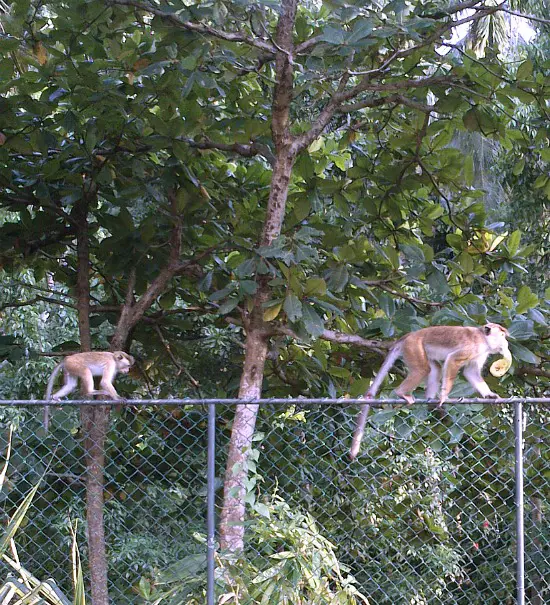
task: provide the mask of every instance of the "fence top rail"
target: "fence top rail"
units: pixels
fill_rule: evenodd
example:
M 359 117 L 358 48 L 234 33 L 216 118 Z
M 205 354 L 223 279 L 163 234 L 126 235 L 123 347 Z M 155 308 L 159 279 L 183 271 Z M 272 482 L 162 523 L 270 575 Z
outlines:
M 372 408 L 384 405 L 407 405 L 402 399 L 328 398 L 267 398 L 249 399 L 227 398 L 181 398 L 159 399 L 147 398 L 149 399 L 99 400 L 93 399 L 63 400 L 65 401 L 9 399 L 0 400 L 0 406 L 94 406 L 117 405 L 127 406 L 170 405 L 186 405 L 193 406 L 213 404 L 226 406 L 235 405 L 257 405 L 261 406 L 298 404 L 303 405 L 341 405 L 345 406 L 369 404 Z M 495 405 L 504 405 L 518 403 L 550 404 L 550 397 L 511 397 L 509 398 L 490 399 L 484 398 L 456 398 L 447 400 L 443 405 L 465 405 L 472 404 Z M 438 402 L 433 400 L 417 399 L 414 404 L 427 405 L 434 405 Z

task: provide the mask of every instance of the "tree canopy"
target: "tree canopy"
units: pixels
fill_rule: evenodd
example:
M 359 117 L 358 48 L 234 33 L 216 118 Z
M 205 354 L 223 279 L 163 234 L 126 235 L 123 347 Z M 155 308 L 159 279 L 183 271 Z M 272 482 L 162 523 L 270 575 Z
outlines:
M 514 365 L 503 379 L 488 378 L 491 388 L 502 395 L 541 394 L 548 386 L 548 261 L 544 227 L 550 194 L 548 108 L 550 94 L 548 61 L 523 49 L 510 61 L 489 44 L 482 58 L 454 35 L 458 27 L 470 28 L 495 15 L 507 17 L 519 11 L 495 2 L 342 2 L 259 1 L 151 2 L 129 0 L 22 2 L 1 5 L 0 73 L 0 355 L 13 363 L 0 365 L 0 390 L 5 397 L 38 395 L 50 364 L 39 353 L 128 346 L 137 355 L 139 372 L 126 382 L 126 392 L 156 396 L 361 396 L 367 388 L 390 339 L 431 324 L 477 325 L 493 320 L 509 328 Z M 243 479 L 230 475 L 238 456 L 245 475 L 257 412 L 253 405 L 237 411 L 226 480 L 226 508 L 238 487 L 236 520 L 243 518 Z M 488 143 L 494 150 L 493 179 L 505 184 L 507 199 L 490 207 L 479 148 Z M 242 546 L 242 528 L 221 538 L 229 548 Z M 521 212 L 534 199 L 541 222 Z M 471 395 L 470 387 L 459 381 L 453 395 Z M 29 380 L 13 380 L 21 368 L 30 368 Z M 549 26 L 543 14 L 531 22 L 536 29 Z

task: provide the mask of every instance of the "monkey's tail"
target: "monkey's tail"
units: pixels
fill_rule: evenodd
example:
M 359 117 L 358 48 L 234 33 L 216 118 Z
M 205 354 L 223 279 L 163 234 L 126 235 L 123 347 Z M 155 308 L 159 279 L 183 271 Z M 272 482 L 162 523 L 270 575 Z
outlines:
M 376 395 L 383 381 L 396 361 L 400 356 L 402 351 L 402 346 L 401 341 L 398 341 L 390 350 L 366 395 L 367 398 L 374 398 Z
M 364 398 L 371 399 L 375 397 L 385 377 L 397 359 L 401 354 L 401 341 L 397 341 L 390 350 L 383 363 L 373 382 Z M 365 403 L 362 408 L 357 420 L 356 428 L 353 435 L 352 444 L 350 451 L 350 460 L 355 459 L 359 451 L 365 428 L 366 422 L 370 409 L 370 403 Z
M 50 400 L 51 398 L 53 387 L 56 379 L 62 368 L 63 368 L 64 362 L 62 361 L 55 367 L 51 374 L 47 384 L 46 391 L 44 397 L 45 400 Z M 44 408 L 43 421 L 45 432 L 48 433 L 49 429 L 49 407 L 47 404 Z

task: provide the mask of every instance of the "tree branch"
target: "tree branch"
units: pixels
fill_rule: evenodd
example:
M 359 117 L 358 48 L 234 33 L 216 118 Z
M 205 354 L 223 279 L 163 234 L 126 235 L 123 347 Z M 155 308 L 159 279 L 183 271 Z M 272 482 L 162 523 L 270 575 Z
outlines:
M 169 194 L 172 218 L 174 222 L 170 237 L 170 249 L 168 261 L 137 302 L 133 303 L 128 290 L 127 289 L 126 299 L 115 333 L 113 340 L 117 339 L 122 344 L 123 340 L 122 335 L 127 334 L 132 327 L 141 319 L 148 308 L 152 305 L 155 300 L 165 289 L 168 283 L 178 271 L 182 269 L 182 264 L 179 259 L 181 251 L 181 235 L 182 227 L 181 220 L 178 214 L 177 207 L 176 192 L 172 190 Z M 132 278 L 130 278 L 129 288 L 132 283 Z M 120 321 L 124 318 L 124 322 Z
M 516 16 L 520 18 L 547 25 L 550 25 L 550 19 L 547 19 L 525 14 L 520 12 L 509 9 L 503 7 L 503 8 L 499 9 L 503 12 Z
M 199 389 L 200 384 L 190 373 L 185 367 L 181 365 L 174 355 L 171 349 L 170 344 L 165 338 L 159 325 L 157 323 L 154 328 L 163 346 L 172 362 L 177 369 L 177 373 L 176 376 L 178 376 L 183 372 L 187 377 L 190 381 L 194 388 Z
M 394 94 L 383 97 L 377 97 L 356 102 L 356 103 L 340 106 L 338 111 L 342 113 L 347 113 L 366 108 L 377 107 L 390 103 L 400 104 L 425 113 L 430 113 L 435 110 L 435 106 L 422 103 L 408 98 L 400 94 Z
M 28 300 L 4 304 L 0 306 L 0 311 L 9 308 L 15 308 L 34 305 L 38 302 L 45 302 L 51 304 L 55 304 L 69 308 L 76 309 L 76 305 L 63 301 L 48 297 L 38 295 L 38 296 Z
M 342 344 L 354 345 L 355 346 L 365 348 L 384 356 L 386 351 L 394 343 L 377 341 L 366 339 L 354 334 L 348 334 L 325 329 L 320 336 L 321 339 Z M 290 328 L 282 325 L 271 326 L 271 333 L 285 335 L 297 340 L 300 340 L 299 336 Z
M 262 155 L 272 164 L 274 157 L 272 151 L 267 145 L 254 141 L 249 144 L 215 142 L 206 137 L 201 141 L 196 141 L 193 139 L 179 136 L 176 140 L 183 142 L 194 148 L 205 150 L 218 150 L 235 153 L 245 157 L 253 157 L 257 155 Z
M 207 35 L 227 41 L 232 42 L 241 42 L 269 53 L 274 54 L 276 50 L 273 45 L 263 40 L 257 38 L 253 38 L 241 32 L 233 33 L 218 29 L 202 23 L 197 23 L 183 20 L 175 14 L 166 12 L 146 2 L 141 2 L 134 0 L 106 0 L 107 5 L 129 6 L 157 16 L 171 23 L 177 27 L 200 34 Z
M 394 82 L 380 83 L 371 82 L 369 78 L 366 78 L 352 89 L 346 92 L 341 95 L 341 100 L 346 101 L 355 97 L 359 94 L 366 91 L 377 92 L 389 92 L 405 90 L 411 88 L 418 88 L 429 87 L 435 85 L 451 85 L 455 83 L 458 78 L 447 75 L 443 76 L 430 76 L 422 78 L 405 80 L 399 80 Z
M 542 377 L 546 378 L 550 378 L 550 371 L 544 370 L 540 368 L 523 366 L 516 369 L 515 374 L 520 375 L 529 375 Z
M 276 78 L 273 94 L 272 117 L 272 134 L 276 149 L 286 146 L 290 137 L 289 114 L 292 101 L 293 83 L 294 48 L 293 37 L 295 18 L 297 7 L 297 0 L 289 0 L 283 3 L 282 12 L 278 20 L 275 38 L 276 42 L 275 68 Z
M 360 284 L 371 287 L 375 287 L 385 291 L 397 297 L 408 301 L 412 303 L 439 308 L 444 306 L 448 303 L 444 302 L 432 302 L 417 298 L 409 295 L 405 293 L 394 289 L 385 284 L 378 281 L 375 282 L 363 281 Z
M 296 137 L 292 144 L 292 151 L 297 154 L 311 144 L 324 130 L 338 109 L 340 98 L 349 80 L 350 76 L 347 72 L 342 77 L 337 89 L 311 126 L 310 130 Z
M 74 218 L 60 208 L 52 204 L 48 204 L 41 200 L 39 200 L 33 197 L 26 197 L 19 195 L 12 195 L 5 192 L 0 192 L 0 202 L 5 203 L 6 206 L 15 205 L 22 205 L 27 206 L 40 207 L 62 218 L 66 221 L 74 225 Z

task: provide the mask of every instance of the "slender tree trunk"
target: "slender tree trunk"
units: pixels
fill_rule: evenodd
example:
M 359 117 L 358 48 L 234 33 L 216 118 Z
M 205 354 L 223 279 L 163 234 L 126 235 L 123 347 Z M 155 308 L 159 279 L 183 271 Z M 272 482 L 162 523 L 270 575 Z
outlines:
M 84 434 L 84 447 L 86 458 L 86 499 L 87 531 L 89 554 L 89 564 L 91 583 L 91 596 L 93 605 L 109 605 L 108 584 L 108 571 L 104 525 L 104 487 L 105 445 L 108 429 L 109 413 L 108 406 L 87 406 L 82 408 L 81 416 Z
M 269 246 L 280 234 L 284 219 L 289 186 L 295 155 L 292 150 L 292 139 L 289 126 L 289 118 L 293 84 L 292 59 L 294 48 L 292 39 L 296 14 L 297 0 L 283 0 L 282 9 L 277 28 L 276 37 L 278 51 L 276 59 L 276 83 L 274 88 L 272 130 L 276 153 L 263 232 L 259 242 L 260 246 Z M 246 482 L 248 473 L 248 465 L 259 405 L 247 404 L 237 406 L 233 423 L 224 484 L 224 499 L 220 522 L 220 544 L 222 549 L 234 552 L 242 549 L 244 545 L 244 533 Z M 239 397 L 245 399 L 261 397 L 265 363 L 268 347 L 268 340 L 263 319 L 264 303 L 269 300 L 270 293 L 266 278 L 261 278 L 254 300 L 253 308 L 246 321 L 246 345 L 244 366 L 240 384 Z
M 104 450 L 108 424 L 108 413 L 105 407 L 98 408 L 88 406 L 81 408 L 81 421 L 84 435 L 83 444 L 85 454 L 86 474 L 86 505 L 91 592 L 93 605 L 109 605 L 107 565 L 103 515 L 104 465 L 105 457 Z M 77 225 L 77 302 L 81 351 L 91 351 L 91 338 L 89 316 L 90 289 L 89 284 L 89 238 L 87 218 L 89 203 L 96 192 L 84 192 L 82 199 L 77 202 L 72 213 Z

